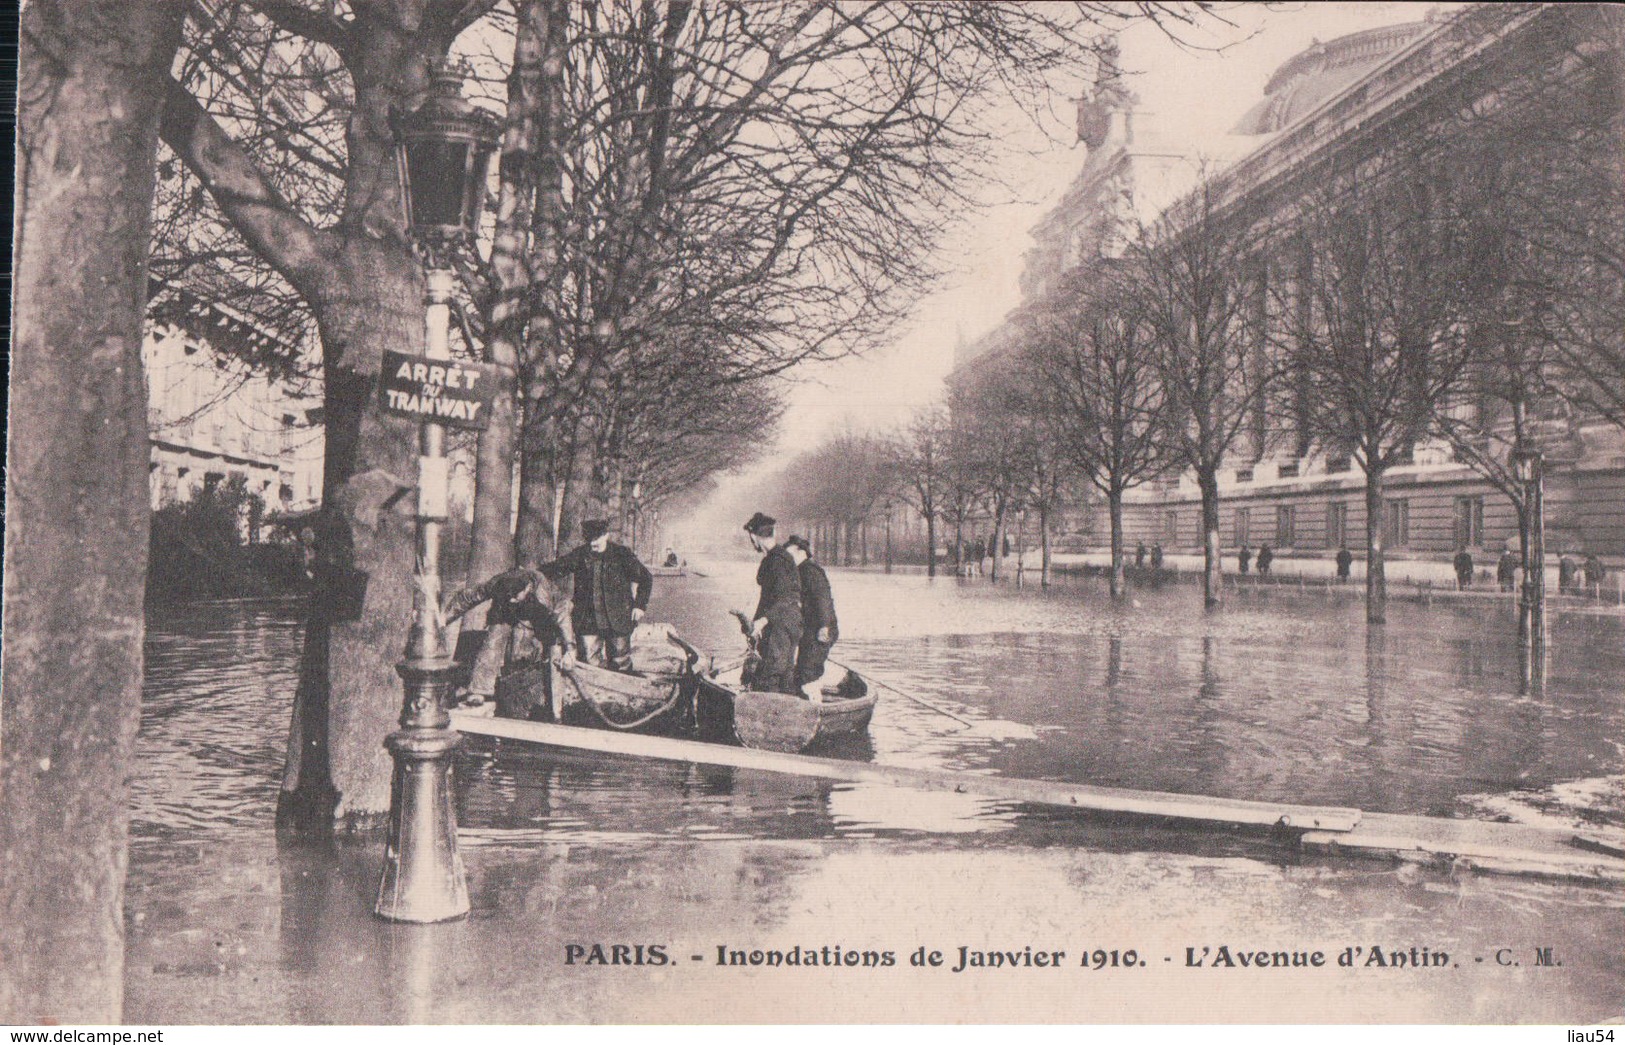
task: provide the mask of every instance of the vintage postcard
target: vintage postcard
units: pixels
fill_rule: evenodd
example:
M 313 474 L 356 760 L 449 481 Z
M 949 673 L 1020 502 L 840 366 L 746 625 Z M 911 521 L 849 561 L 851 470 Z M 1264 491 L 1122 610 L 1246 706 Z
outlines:
M 1625 1012 L 1625 181 L 1625 18 L 1611 5 L 1330 3 L 1314 5 L 648 0 L 31 0 L 23 12 L 5 601 L 5 1023 L 164 1029 L 253 1026 L 538 1025 L 1058 1024 L 1552 1025 L 1605 1042 Z

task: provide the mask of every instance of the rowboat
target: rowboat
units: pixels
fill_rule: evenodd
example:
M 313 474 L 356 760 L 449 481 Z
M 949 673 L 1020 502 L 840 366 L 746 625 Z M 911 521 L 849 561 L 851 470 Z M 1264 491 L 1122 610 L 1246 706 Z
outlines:
M 831 738 L 866 731 L 878 698 L 859 674 L 834 667 L 800 696 L 751 690 L 744 680 L 751 658 L 722 672 L 712 668 L 708 658 L 679 637 L 667 624 L 640 625 L 633 637 L 633 674 L 618 672 L 581 660 L 556 658 L 509 666 L 498 680 L 496 690 L 497 715 L 510 718 L 542 718 L 555 722 L 629 732 L 685 736 L 771 751 L 801 752 Z
M 508 667 L 497 681 L 495 697 L 499 716 L 530 719 L 540 711 L 542 717 L 565 724 L 597 726 L 623 732 L 690 733 L 694 730 L 694 698 L 701 655 L 691 647 L 667 645 L 675 636 L 666 625 L 640 625 L 633 637 L 633 673 L 625 673 L 573 658 L 551 658 Z
M 655 577 L 676 577 L 685 576 L 689 573 L 687 567 L 683 565 L 675 566 L 654 566 L 648 567 L 650 574 Z
M 798 754 L 840 736 L 861 733 L 867 729 L 879 698 L 858 674 L 848 671 L 813 682 L 802 696 L 748 689 L 741 680 L 742 668 L 721 675 L 700 677 L 696 700 L 709 706 L 731 706 L 731 730 L 740 744 L 749 748 Z

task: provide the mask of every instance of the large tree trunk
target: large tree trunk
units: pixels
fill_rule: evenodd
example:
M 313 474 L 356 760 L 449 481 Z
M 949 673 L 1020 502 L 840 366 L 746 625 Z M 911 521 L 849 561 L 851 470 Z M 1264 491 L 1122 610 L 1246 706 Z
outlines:
M 1204 605 L 1209 608 L 1217 607 L 1222 601 L 1222 565 L 1220 547 L 1220 507 L 1216 469 L 1198 470 L 1198 481 L 1201 497 L 1201 522 L 1204 552 Z
M 517 380 L 520 352 L 525 336 L 525 313 L 530 282 L 528 264 L 534 213 L 537 135 L 541 124 L 537 104 L 542 72 L 542 44 L 546 23 L 537 24 L 536 14 L 547 10 L 533 6 L 523 9 L 516 26 L 513 64 L 509 79 L 507 119 L 501 163 L 501 185 L 491 263 L 495 284 L 488 325 L 487 360 L 503 369 L 506 382 L 492 403 L 489 426 L 478 440 L 469 581 L 474 584 L 514 565 L 514 471 L 519 449 Z M 482 605 L 465 617 L 464 628 L 479 628 L 484 624 L 486 607 Z
M 354 240 L 347 270 L 358 274 L 343 300 L 333 300 L 321 314 L 324 344 L 342 343 L 347 364 L 327 368 L 324 387 L 327 450 L 324 462 L 324 505 L 317 532 L 324 587 L 312 601 L 278 815 L 280 825 L 300 831 L 359 830 L 380 826 L 389 806 L 393 763 L 381 743 L 399 717 L 403 692 L 395 666 L 403 652 L 411 614 L 415 527 L 415 426 L 407 420 L 384 417 L 374 406 L 378 367 L 384 348 L 421 354 L 425 331 L 420 282 L 410 254 L 367 247 Z M 359 616 L 345 611 L 342 603 L 360 596 Z
M 564 456 L 574 443 L 560 438 L 571 431 L 547 396 L 557 394 L 558 387 L 550 375 L 561 376 L 558 357 L 561 346 L 554 317 L 544 311 L 530 317 L 522 364 L 524 397 L 521 440 L 520 491 L 515 540 L 517 558 L 528 563 L 546 561 L 560 552 L 563 501 L 570 485 L 571 461 Z M 552 294 L 558 291 L 552 275 L 560 257 L 559 235 L 565 209 L 560 154 L 566 13 L 562 0 L 528 0 L 517 8 L 519 24 L 534 35 L 539 45 L 539 76 L 536 86 L 535 198 L 530 275 Z
M 1387 598 L 1383 541 L 1383 472 L 1379 467 L 1371 466 L 1367 473 L 1365 496 L 1366 506 L 1366 549 L 1367 553 L 1366 592 L 1367 622 L 1373 624 L 1384 624 Z
M 1051 531 L 1048 506 L 1040 509 L 1041 539 L 1041 586 L 1046 588 L 1051 584 L 1052 552 Z
M 457 28 L 450 8 L 427 9 L 404 0 L 396 5 L 355 5 L 341 52 L 353 88 L 354 110 L 347 128 L 343 207 L 334 226 L 317 229 L 287 205 L 247 154 L 180 84 L 171 82 L 161 135 L 203 183 L 248 244 L 288 279 L 310 306 L 319 327 L 323 351 L 326 445 L 323 510 L 316 527 L 325 583 L 312 602 L 278 822 L 295 827 L 369 827 L 381 822 L 389 806 L 392 764 L 381 743 L 399 719 L 402 687 L 394 668 L 405 641 L 412 601 L 416 427 L 408 421 L 383 417 L 373 401 L 382 351 L 386 348 L 421 354 L 425 339 L 422 272 L 402 228 L 403 209 L 389 114 L 426 88 L 430 66 L 444 57 Z
M 518 560 L 527 564 L 546 561 L 554 556 L 556 548 L 555 515 L 560 491 L 554 470 L 564 463 L 559 452 L 557 436 L 560 427 L 554 419 L 537 416 L 534 401 L 526 399 L 523 412 L 526 417 L 520 436 L 521 447 L 518 509 L 514 537 L 515 553 Z
M 1005 515 L 1006 507 L 1004 501 L 1000 500 L 995 503 L 995 509 L 989 553 L 991 557 L 989 580 L 997 583 L 1001 575 L 1003 544 L 1006 531 Z
M 180 40 L 180 3 L 34 0 L 21 18 L 12 375 L 6 507 L 0 782 L 7 812 L 0 822 L 0 920 L 0 1017 L 11 1023 L 113 1024 L 120 1021 L 123 989 L 123 914 L 129 770 L 141 703 L 144 584 L 149 533 L 148 450 L 142 342 L 155 159 L 166 74 Z
M 1120 598 L 1125 592 L 1125 574 L 1123 520 L 1123 494 L 1121 489 L 1113 488 L 1108 493 L 1111 565 L 1110 570 L 1110 593 L 1113 598 Z

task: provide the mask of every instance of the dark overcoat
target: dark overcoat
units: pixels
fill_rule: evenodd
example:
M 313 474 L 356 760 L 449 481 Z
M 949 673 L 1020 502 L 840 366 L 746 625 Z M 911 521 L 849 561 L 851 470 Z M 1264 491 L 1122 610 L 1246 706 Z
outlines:
M 538 572 L 552 579 L 573 577 L 572 625 L 577 634 L 600 634 L 631 635 L 635 626 L 632 617 L 633 609 L 647 609 L 652 589 L 652 575 L 631 550 L 611 541 L 602 554 L 593 551 L 589 543 L 582 545 L 556 560 L 538 567 Z
M 828 628 L 830 645 L 838 638 L 838 623 L 831 590 L 827 574 L 818 563 L 808 558 L 798 568 L 801 591 L 803 634 L 803 641 L 811 640 L 820 628 Z
M 781 546 L 775 546 L 763 558 L 759 566 L 756 579 L 760 589 L 760 597 L 753 619 L 766 619 L 775 623 L 800 625 L 802 613 L 802 591 L 797 566 L 787 550 Z

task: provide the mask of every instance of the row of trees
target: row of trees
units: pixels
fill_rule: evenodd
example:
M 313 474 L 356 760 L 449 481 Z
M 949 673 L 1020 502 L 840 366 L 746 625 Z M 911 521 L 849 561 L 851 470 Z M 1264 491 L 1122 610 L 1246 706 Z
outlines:
M 1206 4 L 1066 5 L 608 2 L 580 6 L 560 0 L 357 0 L 341 5 L 285 0 L 35 0 L 22 17 L 12 454 L 8 459 L 3 740 L 6 881 L 0 901 L 17 946 L 7 948 L 0 1006 L 46 1020 L 117 1022 L 126 785 L 140 697 L 143 582 L 148 531 L 142 329 L 153 284 L 160 316 L 227 299 L 267 333 L 241 347 L 256 364 L 320 376 L 327 444 L 317 556 L 331 574 L 369 578 L 359 620 L 313 615 L 307 630 L 282 808 L 288 822 L 367 824 L 388 807 L 390 764 L 380 744 L 398 712 L 395 661 L 411 606 L 413 426 L 380 414 L 373 397 L 383 349 L 422 350 L 423 274 L 405 228 L 391 117 L 414 107 L 453 48 L 495 70 L 508 104 L 490 248 L 465 260 L 465 348 L 513 373 L 480 448 L 473 569 L 483 573 L 550 550 L 586 511 L 613 511 L 628 478 L 643 478 L 652 497 L 736 458 L 761 439 L 777 408 L 767 381 L 800 361 L 858 350 L 880 338 L 931 274 L 929 248 L 986 176 L 1000 105 L 1042 110 L 1051 90 L 1088 71 L 1098 32 L 1149 18 L 1188 24 Z M 285 351 L 308 331 L 319 349 L 312 360 Z
M 1123 258 L 1099 258 L 1011 317 L 1006 345 L 957 377 L 947 405 L 865 452 L 891 470 L 856 467 L 864 444 L 848 436 L 796 463 L 794 473 L 813 482 L 795 510 L 806 517 L 858 520 L 883 497 L 905 496 L 931 527 L 985 513 L 1000 539 L 1014 504 L 1039 512 L 1047 552 L 1050 513 L 1081 484 L 1104 499 L 1110 524 L 1113 594 L 1124 586 L 1123 497 L 1137 485 L 1184 472 L 1200 490 L 1206 602 L 1220 601 L 1219 474 L 1277 451 L 1352 460 L 1365 476 L 1368 619 L 1385 619 L 1384 480 L 1421 442 L 1440 441 L 1507 495 L 1518 512 L 1527 571 L 1534 506 L 1508 460 L 1514 448 L 1541 448 L 1549 435 L 1536 417 L 1551 406 L 1624 424 L 1625 170 L 1620 147 L 1625 83 L 1618 12 L 1594 8 L 1575 13 L 1546 12 L 1491 92 L 1452 100 L 1461 108 L 1384 130 L 1380 142 L 1360 142 L 1270 191 L 1241 190 L 1214 176 L 1133 238 Z M 1475 20 L 1509 18 L 1508 11 L 1476 11 L 1463 15 L 1459 31 L 1484 33 Z
M 373 578 L 362 621 L 312 626 L 299 701 L 306 759 L 290 767 L 283 798 L 288 817 L 314 822 L 375 815 L 387 804 L 389 764 L 374 742 L 391 717 L 393 662 L 408 599 L 411 518 L 379 510 L 412 472 L 410 427 L 378 417 L 371 402 L 380 350 L 421 344 L 420 273 L 402 226 L 390 135 L 391 116 L 423 96 L 432 66 L 454 52 L 470 61 L 506 114 L 488 250 L 461 258 L 464 350 L 502 366 L 513 378 L 479 441 L 471 572 L 483 575 L 550 555 L 592 514 L 624 519 L 634 486 L 646 513 L 715 472 L 740 463 L 770 436 L 780 408 L 775 378 L 799 363 L 861 351 L 883 338 L 934 275 L 932 244 L 986 183 L 995 105 L 1037 106 L 1057 84 L 1088 71 L 1100 30 L 1164 12 L 1157 4 L 1130 13 L 1110 5 L 847 5 L 820 2 L 710 6 L 680 0 L 577 5 L 561 0 L 372 0 L 341 14 L 287 0 L 199 4 L 165 105 L 158 266 L 164 285 L 266 301 L 266 325 L 282 330 L 304 318 L 318 334 L 327 436 L 323 557 Z

